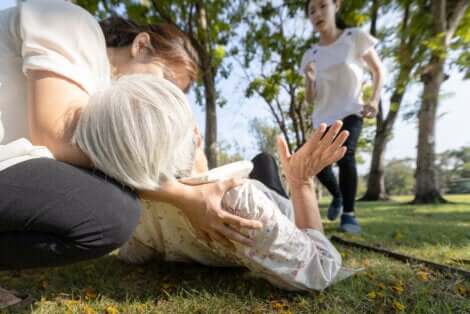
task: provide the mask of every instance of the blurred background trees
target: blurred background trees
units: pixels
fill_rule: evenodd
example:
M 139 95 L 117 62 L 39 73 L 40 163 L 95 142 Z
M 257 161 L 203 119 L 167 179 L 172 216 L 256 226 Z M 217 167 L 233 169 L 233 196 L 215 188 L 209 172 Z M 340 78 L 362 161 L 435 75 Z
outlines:
M 443 202 L 442 192 L 464 191 L 470 174 L 470 146 L 437 154 L 435 150 L 437 111 L 441 102 L 446 100 L 440 89 L 451 73 L 462 73 L 466 79 L 470 78 L 470 13 L 468 0 L 381 0 L 365 1 L 344 1 L 340 14 L 348 26 L 365 28 L 380 40 L 377 48 L 389 72 L 377 119 L 367 121 L 359 149 L 370 157 L 370 167 L 367 175 L 363 177 L 364 200 L 385 200 L 390 195 L 415 193 L 414 203 Z M 304 102 L 303 79 L 298 70 L 303 52 L 317 41 L 305 16 L 304 1 L 296 0 L 273 1 L 263 0 L 244 1 L 202 0 L 77 0 L 76 2 L 99 18 L 117 14 L 126 16 L 139 23 L 154 23 L 163 22 L 175 25 L 189 36 L 201 60 L 202 74 L 194 90 L 196 102 L 204 108 L 206 153 L 211 167 L 243 158 L 243 150 L 235 143 L 228 143 L 218 139 L 217 130 L 218 107 L 223 107 L 231 96 L 221 94 L 221 83 L 230 81 L 244 90 L 245 98 L 237 101 L 257 100 L 257 106 L 263 106 L 270 112 L 271 120 L 250 117 L 250 130 L 246 130 L 247 136 L 253 137 L 258 150 L 275 154 L 275 137 L 282 133 L 293 151 L 303 144 L 311 131 L 311 115 L 313 107 Z M 407 118 L 418 122 L 417 160 L 385 160 L 387 145 L 394 136 L 394 126 L 404 112 Z M 422 88 L 421 96 L 411 105 L 403 102 L 412 86 Z M 243 82 L 234 82 L 231 76 L 234 71 L 242 72 Z

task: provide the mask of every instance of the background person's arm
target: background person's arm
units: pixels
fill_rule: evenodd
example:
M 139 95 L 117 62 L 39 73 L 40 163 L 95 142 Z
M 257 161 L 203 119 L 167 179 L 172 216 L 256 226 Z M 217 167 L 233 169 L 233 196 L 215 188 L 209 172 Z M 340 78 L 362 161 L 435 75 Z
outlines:
M 378 104 L 380 100 L 382 88 L 383 88 L 385 72 L 381 61 L 375 49 L 376 48 L 371 48 L 361 57 L 364 61 L 369 69 L 372 75 L 372 94 L 371 98 L 368 102 L 364 107 L 363 115 L 367 118 L 372 118 L 377 114 L 378 110 Z
M 316 79 L 316 71 L 315 64 L 312 62 L 306 66 L 305 71 L 305 93 L 306 101 L 308 104 L 312 104 L 316 95 L 315 83 Z

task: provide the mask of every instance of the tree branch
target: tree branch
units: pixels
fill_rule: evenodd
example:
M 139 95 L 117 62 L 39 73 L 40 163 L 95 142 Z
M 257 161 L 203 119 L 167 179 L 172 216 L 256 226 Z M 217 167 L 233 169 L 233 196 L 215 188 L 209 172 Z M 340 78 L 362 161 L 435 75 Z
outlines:
M 469 6 L 470 1 L 466 0 L 460 0 L 457 4 L 448 22 L 448 29 L 447 27 L 445 42 L 446 46 L 449 45 L 451 40 L 454 35 L 457 28 L 465 14 L 465 13 Z

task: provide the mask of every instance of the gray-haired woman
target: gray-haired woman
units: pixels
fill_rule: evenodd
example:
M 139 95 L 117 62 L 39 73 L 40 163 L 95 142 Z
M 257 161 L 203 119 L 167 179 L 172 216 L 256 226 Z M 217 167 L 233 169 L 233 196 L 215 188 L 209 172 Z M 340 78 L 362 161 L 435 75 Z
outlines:
M 292 193 L 292 202 L 254 180 L 244 181 L 242 185 L 228 191 L 222 201 L 227 213 L 258 221 L 263 227 L 258 230 L 238 229 L 251 243 L 251 247 L 231 242 L 228 247 L 224 247 L 222 242 L 209 244 L 202 240 L 200 234 L 187 223 L 186 214 L 192 207 L 176 208 L 162 202 L 146 203 L 142 219 L 132 238 L 120 251 L 120 258 L 133 263 L 144 262 L 156 257 L 169 261 L 199 262 L 207 265 L 226 266 L 245 266 L 255 274 L 283 288 L 294 290 L 322 290 L 346 274 L 341 271 L 341 256 L 324 235 L 311 177 L 328 165 L 343 157 L 346 148 L 342 147 L 348 135 L 347 131 L 339 133 L 342 123 L 337 121 L 327 133 L 324 123 L 300 150 L 291 156 L 284 140 L 278 142 L 282 166 Z M 146 75 L 134 75 L 121 78 L 111 87 L 93 96 L 88 105 L 83 111 L 73 140 L 89 156 L 95 166 L 117 180 L 135 188 L 153 190 L 163 183 L 177 178 L 188 181 L 187 177 L 200 174 L 196 169 L 204 156 L 196 144 L 196 137 L 190 126 L 196 125 L 184 95 L 170 82 Z M 224 169 L 211 169 L 212 174 Z
M 141 26 L 126 20 L 115 18 L 103 22 L 101 27 L 93 16 L 78 6 L 64 0 L 25 0 L 19 6 L 0 11 L 0 253 L 0 271 L 4 270 L 63 265 L 104 255 L 126 242 L 136 226 L 140 212 L 140 196 L 171 203 L 180 208 L 190 204 L 194 205 L 187 214 L 193 226 L 207 238 L 219 237 L 247 243 L 247 239 L 237 232 L 226 233 L 225 225 L 257 227 L 259 223 L 239 218 L 222 211 L 221 200 L 225 191 L 237 184 L 233 180 L 194 187 L 181 184 L 176 181 L 161 185 L 158 190 L 133 190 L 93 169 L 89 157 L 70 141 L 81 110 L 87 103 L 91 95 L 123 74 L 146 73 L 164 77 L 172 81 L 182 90 L 188 90 L 197 75 L 198 67 L 197 55 L 186 36 L 171 26 L 163 25 Z M 11 303 L 2 297 L 17 300 L 0 288 L 0 308 Z M 40 157 L 51 155 L 56 159 Z

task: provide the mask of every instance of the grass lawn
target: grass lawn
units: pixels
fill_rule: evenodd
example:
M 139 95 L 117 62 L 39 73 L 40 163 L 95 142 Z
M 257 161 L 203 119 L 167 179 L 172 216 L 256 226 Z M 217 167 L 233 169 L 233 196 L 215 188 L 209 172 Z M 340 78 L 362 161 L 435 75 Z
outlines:
M 140 267 L 125 265 L 111 256 L 62 268 L 0 273 L 0 286 L 32 293 L 37 300 L 25 313 L 247 313 L 460 313 L 470 313 L 470 280 L 448 274 L 437 273 L 420 265 L 409 265 L 378 254 L 338 245 L 347 267 L 366 267 L 365 271 L 322 292 L 310 293 L 292 293 L 277 289 L 262 280 L 253 278 L 243 269 L 218 269 L 192 265 L 168 263 L 154 263 Z M 337 234 L 346 239 L 387 248 L 395 251 L 470 271 L 470 195 L 462 196 L 447 196 L 454 204 L 430 206 L 418 206 L 405 204 L 412 198 L 404 197 L 396 198 L 391 202 L 357 203 L 358 216 L 364 231 L 361 237 L 346 236 L 336 232 L 337 223 L 324 222 L 327 235 Z M 327 203 L 326 199 L 322 204 L 323 214 Z

